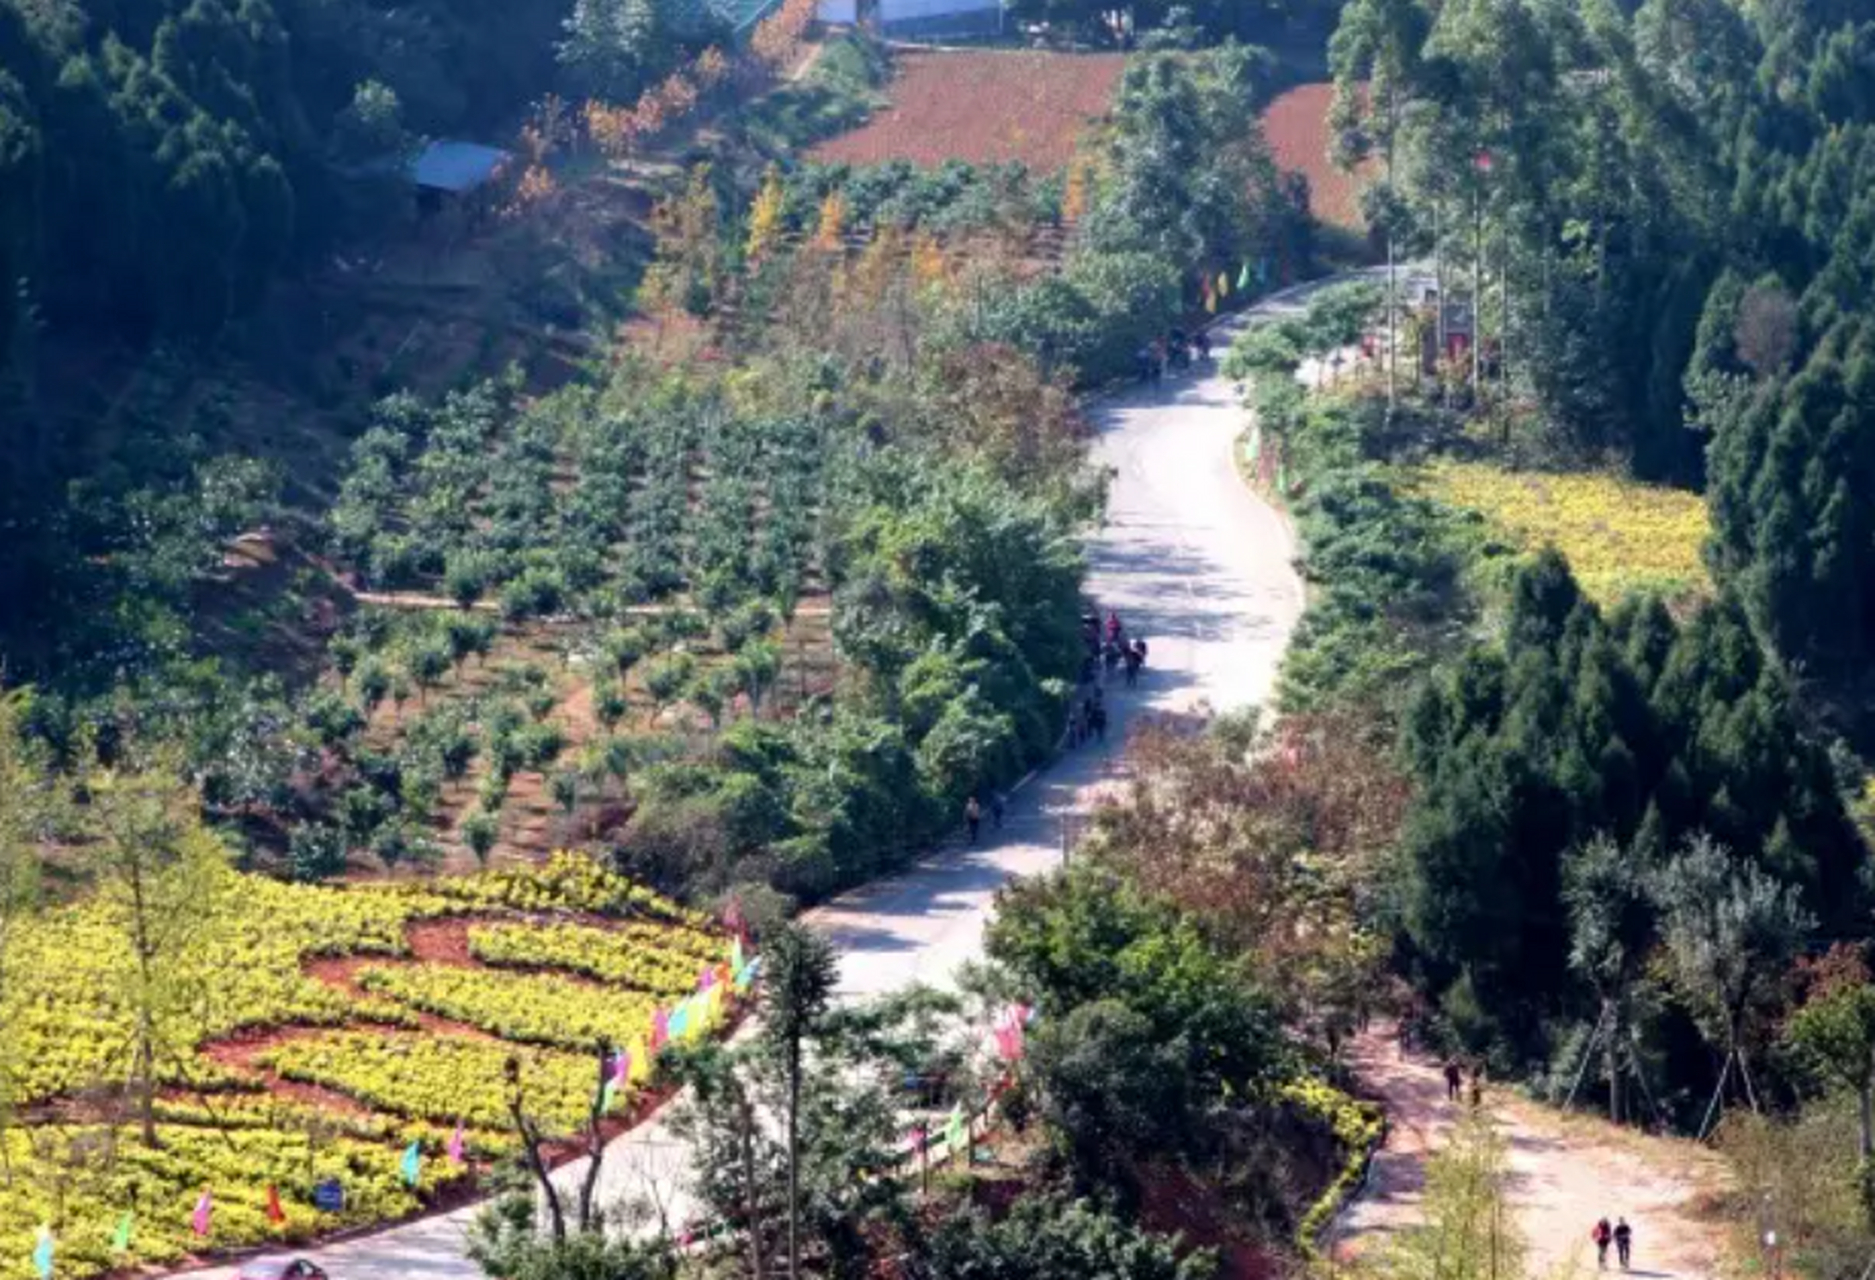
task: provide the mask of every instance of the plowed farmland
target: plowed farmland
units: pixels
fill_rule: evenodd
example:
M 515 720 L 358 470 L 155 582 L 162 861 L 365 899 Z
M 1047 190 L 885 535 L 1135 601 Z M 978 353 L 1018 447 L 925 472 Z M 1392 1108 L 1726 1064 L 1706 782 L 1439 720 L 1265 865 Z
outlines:
M 827 163 L 875 164 L 898 159 L 932 169 L 951 159 L 980 164 L 1019 161 L 1038 171 L 1056 171 L 1068 165 L 1080 134 L 1107 111 L 1124 64 L 1123 54 L 1078 55 L 1027 51 L 917 52 L 898 54 L 887 107 L 877 111 L 863 127 L 817 146 L 811 158 Z
M 1263 114 L 1264 130 L 1278 167 L 1285 172 L 1301 173 L 1309 182 L 1311 211 L 1321 222 L 1363 235 L 1366 230 L 1360 213 L 1359 194 L 1365 180 L 1365 168 L 1350 173 L 1336 166 L 1330 158 L 1332 132 L 1328 119 L 1334 91 L 1332 83 L 1316 83 L 1297 86 L 1274 98 Z

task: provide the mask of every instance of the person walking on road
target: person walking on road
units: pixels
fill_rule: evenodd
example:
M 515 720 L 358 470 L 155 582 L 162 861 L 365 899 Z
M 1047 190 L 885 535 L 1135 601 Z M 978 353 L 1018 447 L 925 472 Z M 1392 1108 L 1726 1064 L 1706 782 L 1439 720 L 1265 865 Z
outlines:
M 1591 1239 L 1596 1247 L 1598 1269 L 1605 1269 L 1609 1244 L 1612 1238 L 1612 1230 L 1609 1222 L 1604 1216 L 1594 1226 L 1591 1231 Z
M 977 841 L 979 833 L 981 820 L 981 807 L 977 798 L 973 793 L 968 799 L 965 806 L 964 812 L 969 844 L 974 845 Z
M 1625 1271 L 1629 1269 L 1631 1260 L 1632 1230 L 1623 1216 L 1618 1218 L 1612 1234 L 1617 1250 L 1619 1265 Z
M 1447 1101 L 1457 1101 L 1461 1099 L 1462 1069 L 1456 1057 L 1446 1060 L 1443 1069 L 1443 1074 L 1446 1086 Z

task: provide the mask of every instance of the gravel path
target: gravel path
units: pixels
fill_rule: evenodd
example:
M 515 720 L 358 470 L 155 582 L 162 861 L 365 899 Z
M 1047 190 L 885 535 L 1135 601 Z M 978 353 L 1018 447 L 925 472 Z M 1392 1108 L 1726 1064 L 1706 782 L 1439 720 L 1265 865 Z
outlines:
M 1511 1198 L 1528 1245 L 1528 1274 L 1545 1277 L 1596 1270 L 1589 1230 L 1600 1217 L 1625 1216 L 1634 1230 L 1633 1276 L 1701 1280 L 1720 1277 L 1725 1226 L 1702 1213 L 1702 1201 L 1726 1182 L 1724 1164 L 1706 1147 L 1686 1140 L 1651 1138 L 1582 1114 L 1562 1113 L 1487 1086 L 1485 1104 L 1508 1147 Z M 1336 1225 L 1334 1253 L 1345 1259 L 1373 1248 L 1402 1227 L 1419 1221 L 1427 1155 L 1439 1146 L 1460 1104 L 1447 1102 L 1438 1064 L 1421 1056 L 1401 1057 L 1390 1028 L 1377 1027 L 1354 1042 L 1351 1059 L 1359 1082 L 1386 1105 L 1390 1126 L 1388 1142 L 1375 1158 L 1367 1188 Z
M 1111 396 L 1093 411 L 1101 433 L 1098 455 L 1114 469 L 1108 524 L 1090 544 L 1091 593 L 1150 641 L 1150 662 L 1134 692 L 1112 687 L 1109 747 L 1076 751 L 1015 792 L 1004 825 L 977 848 L 944 847 L 900 876 L 857 889 L 809 915 L 842 949 L 842 993 L 856 997 L 898 989 L 915 981 L 943 984 L 961 962 L 977 955 L 994 892 L 1011 877 L 1039 872 L 1057 864 L 1066 817 L 1083 809 L 1109 775 L 1128 720 L 1140 714 L 1231 708 L 1261 701 L 1271 693 L 1280 656 L 1304 605 L 1289 532 L 1281 518 L 1240 484 L 1231 453 L 1244 421 L 1231 386 L 1209 370 Z M 476 1211 L 473 1205 L 305 1252 L 337 1280 L 476 1280 L 481 1271 L 463 1255 L 464 1232 Z M 602 1175 L 601 1201 L 648 1197 L 676 1224 L 690 1216 L 682 1148 L 656 1118 L 611 1143 Z M 1267 304 L 1247 316 L 1293 310 L 1294 299 Z M 573 1186 L 582 1170 L 576 1163 L 556 1174 L 561 1185 Z M 234 1267 L 198 1272 L 214 1280 L 233 1280 Z M 1220 353 L 1241 317 L 1217 330 Z

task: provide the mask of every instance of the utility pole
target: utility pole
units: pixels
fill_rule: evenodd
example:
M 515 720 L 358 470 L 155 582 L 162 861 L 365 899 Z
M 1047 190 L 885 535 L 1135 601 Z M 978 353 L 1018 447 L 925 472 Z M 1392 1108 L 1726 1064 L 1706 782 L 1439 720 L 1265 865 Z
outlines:
M 1398 301 L 1392 204 L 1390 199 L 1387 232 L 1387 373 L 1387 404 L 1390 416 L 1396 406 L 1397 348 L 1397 305 Z
M 1435 197 L 1433 205 L 1436 309 L 1435 322 L 1435 374 L 1440 375 L 1441 402 L 1444 402 L 1442 370 L 1447 351 L 1447 313 L 1448 299 L 1446 287 L 1442 229 L 1443 199 Z
M 1474 189 L 1474 258 L 1472 276 L 1471 321 L 1472 386 L 1474 398 L 1481 398 L 1483 394 L 1481 353 L 1483 332 L 1484 301 L 1482 292 L 1485 250 L 1483 205 L 1484 177 L 1491 172 L 1492 160 L 1488 150 L 1479 150 L 1474 162 L 1480 177 Z

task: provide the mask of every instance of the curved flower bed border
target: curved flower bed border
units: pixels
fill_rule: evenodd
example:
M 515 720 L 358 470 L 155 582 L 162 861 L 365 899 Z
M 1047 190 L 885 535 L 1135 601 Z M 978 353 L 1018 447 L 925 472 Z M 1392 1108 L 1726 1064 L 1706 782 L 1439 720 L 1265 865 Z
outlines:
M 1387 1128 L 1385 1112 L 1377 1103 L 1355 1098 L 1321 1081 L 1304 1079 L 1284 1085 L 1280 1095 L 1304 1111 L 1327 1122 L 1348 1153 L 1336 1177 L 1305 1213 L 1296 1231 L 1296 1247 L 1307 1263 L 1324 1261 L 1323 1245 L 1337 1218 L 1364 1188 L 1374 1155 L 1385 1139 Z

